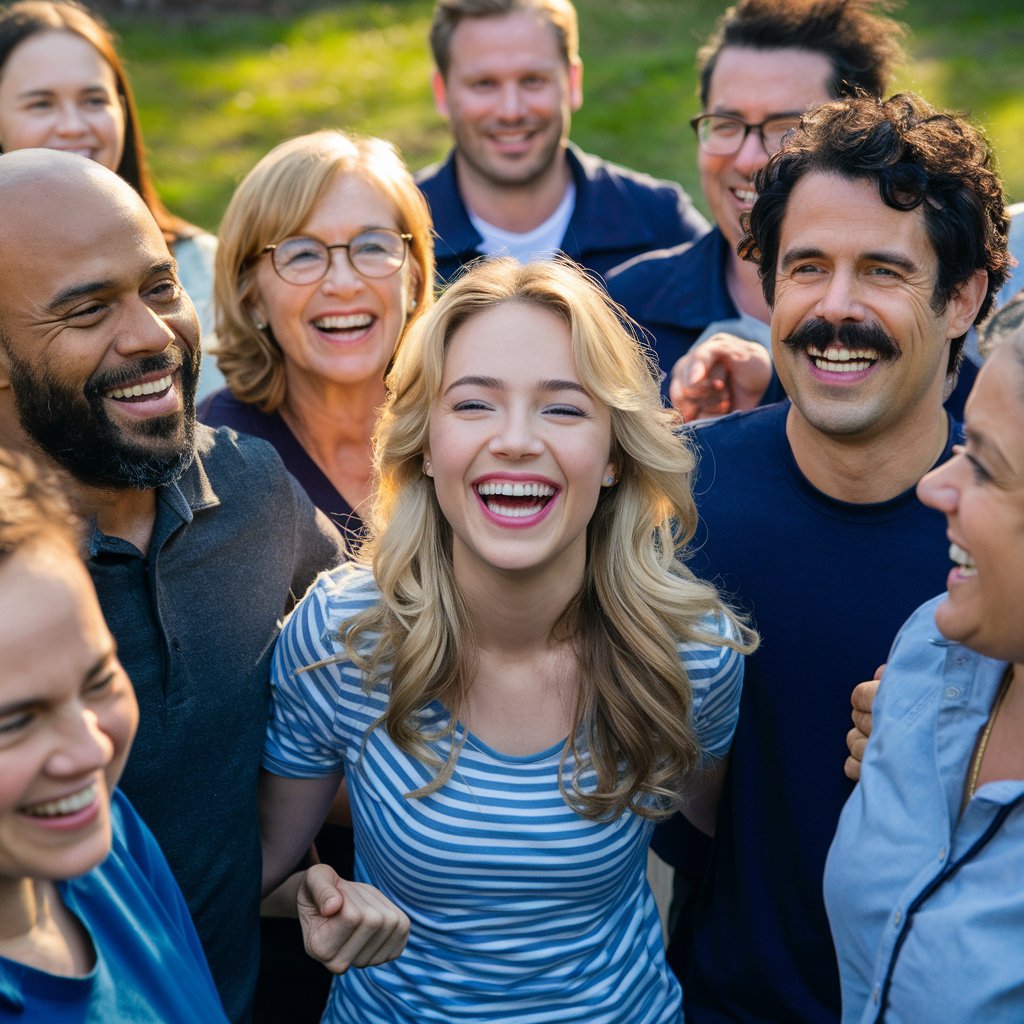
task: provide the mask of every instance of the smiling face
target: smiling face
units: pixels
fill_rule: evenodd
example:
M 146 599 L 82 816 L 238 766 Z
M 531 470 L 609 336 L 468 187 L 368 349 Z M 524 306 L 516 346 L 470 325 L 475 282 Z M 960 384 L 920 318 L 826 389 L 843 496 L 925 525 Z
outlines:
M 284 355 L 289 395 L 306 380 L 381 387 L 385 371 L 399 341 L 420 272 L 408 253 L 402 267 L 388 278 L 364 277 L 352 267 L 346 251 L 335 249 L 328 273 L 318 282 L 297 286 L 279 277 L 268 254 L 260 259 L 252 302 L 256 317 L 269 325 Z M 354 174 L 341 174 L 329 185 L 305 222 L 291 235 L 314 237 L 329 245 L 348 244 L 359 233 L 376 227 L 402 231 L 392 201 L 367 180 Z
M 571 115 L 582 103 L 582 67 L 579 63 L 567 64 L 559 48 L 554 28 L 540 15 L 526 10 L 496 17 L 469 17 L 462 20 L 452 35 L 448 76 L 434 75 L 435 102 L 442 115 L 449 119 L 461 172 L 489 185 L 503 187 L 529 185 L 550 174 L 561 173 L 564 148 L 568 140 Z
M 195 311 L 180 284 L 161 232 L 135 192 L 112 174 L 96 170 L 77 158 L 64 157 L 53 171 L 4 189 L 6 215 L 0 231 L 0 384 L 9 381 L 10 389 L 0 390 L 0 402 L 12 394 L 20 427 L 47 454 L 83 482 L 97 486 L 149 488 L 174 479 L 193 456 L 194 394 L 198 374 L 199 338 Z M 3 158 L 25 157 L 18 167 L 42 164 L 27 152 Z
M 575 368 L 568 324 L 543 307 L 509 300 L 469 318 L 452 335 L 446 354 L 440 397 L 430 420 L 428 457 L 438 502 L 454 534 L 453 564 L 461 585 L 496 574 L 543 575 L 553 580 L 582 579 L 586 554 L 586 533 L 603 485 L 616 470 L 609 460 L 612 440 L 609 409 L 585 392 Z
M 874 181 L 854 180 L 813 172 L 799 180 L 789 197 L 781 228 L 772 329 L 773 357 L 778 374 L 802 421 L 823 434 L 869 440 L 906 424 L 931 424 L 941 411 L 950 339 L 966 332 L 980 303 L 977 275 L 937 314 L 931 303 L 938 265 L 920 209 L 902 213 L 883 204 Z
M 88 41 L 70 32 L 47 31 L 32 35 L 11 52 L 0 73 L 0 147 L 5 152 L 29 148 L 55 149 L 79 153 L 112 170 L 120 165 L 125 139 L 125 112 L 118 94 L 116 77 L 112 68 Z
M 1024 605 L 1024 375 L 1019 356 L 1007 341 L 992 354 L 981 370 L 965 409 L 967 443 L 947 462 L 924 477 L 917 488 L 921 502 L 946 514 L 951 558 L 955 564 L 947 579 L 948 597 L 936 610 L 936 622 L 943 635 L 995 659 L 1024 663 L 1024 637 L 1019 616 Z
M 828 85 L 833 73 L 831 63 L 823 54 L 796 48 L 762 50 L 728 46 L 719 53 L 710 79 L 705 113 L 734 115 L 749 124 L 758 124 L 770 118 L 799 114 L 809 107 L 832 99 Z M 698 149 L 698 164 L 702 190 L 716 223 L 734 250 L 742 235 L 740 216 L 752 207 L 755 196 L 752 183 L 753 174 L 767 162 L 768 157 L 756 132 L 750 131 L 736 154 L 716 157 Z
M 134 692 L 120 664 L 87 573 L 75 553 L 54 542 L 44 540 L 20 549 L 0 565 L 0 877 L 7 882 L 28 878 L 56 880 L 77 876 L 97 865 L 109 852 L 111 831 L 109 801 L 124 764 L 139 717 Z

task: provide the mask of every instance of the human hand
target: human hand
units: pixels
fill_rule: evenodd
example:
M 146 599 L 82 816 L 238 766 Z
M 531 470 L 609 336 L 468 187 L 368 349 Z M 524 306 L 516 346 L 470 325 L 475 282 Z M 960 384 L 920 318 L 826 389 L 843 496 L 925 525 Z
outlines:
M 673 366 L 670 387 L 670 399 L 674 408 L 688 421 L 722 415 L 729 412 L 755 408 L 765 393 L 771 381 L 772 369 L 770 355 L 764 346 L 720 331 L 694 347 Z
M 873 724 L 873 705 L 882 675 L 887 665 L 883 664 L 876 669 L 873 679 L 859 683 L 854 689 L 851 696 L 853 728 L 847 734 L 847 744 L 850 755 L 845 762 L 844 771 L 848 778 L 856 782 L 860 779 L 861 765 Z
M 329 865 L 319 863 L 306 871 L 297 893 L 297 906 L 306 952 L 333 973 L 342 974 L 351 967 L 375 966 L 396 959 L 404 949 L 410 929 L 409 918 L 375 887 L 342 879 Z

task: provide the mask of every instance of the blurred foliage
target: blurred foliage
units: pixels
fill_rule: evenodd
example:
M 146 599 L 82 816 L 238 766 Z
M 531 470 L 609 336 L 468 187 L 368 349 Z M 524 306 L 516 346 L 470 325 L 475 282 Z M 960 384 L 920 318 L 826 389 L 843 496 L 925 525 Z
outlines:
M 280 0 L 245 12 L 207 5 L 163 3 L 160 10 L 117 11 L 109 16 L 120 37 L 140 108 L 145 136 L 160 189 L 170 208 L 213 231 L 236 182 L 270 147 L 290 136 L 333 125 L 394 140 L 414 169 L 443 156 L 449 142 L 445 125 L 434 110 L 429 85 L 432 68 L 427 39 L 432 0 L 337 0 L 331 3 Z M 573 138 L 584 148 L 627 165 L 682 182 L 703 207 L 695 172 L 695 145 L 687 120 L 696 111 L 694 54 L 725 5 L 709 0 L 578 0 L 586 101 L 573 122 Z M 897 87 L 917 90 L 934 103 L 970 113 L 988 129 L 1012 198 L 1024 198 L 1024 6 L 1017 0 L 910 0 L 899 14 L 910 27 L 912 60 L 897 79 Z

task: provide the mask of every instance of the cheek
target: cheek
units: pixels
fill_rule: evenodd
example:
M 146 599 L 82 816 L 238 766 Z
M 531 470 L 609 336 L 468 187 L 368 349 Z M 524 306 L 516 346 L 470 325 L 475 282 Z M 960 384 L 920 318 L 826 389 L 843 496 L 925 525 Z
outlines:
M 113 756 L 105 771 L 108 785 L 111 790 L 116 786 L 124 767 L 138 724 L 138 707 L 133 692 L 127 691 L 99 716 L 98 723 L 101 730 L 108 738 L 113 748 Z

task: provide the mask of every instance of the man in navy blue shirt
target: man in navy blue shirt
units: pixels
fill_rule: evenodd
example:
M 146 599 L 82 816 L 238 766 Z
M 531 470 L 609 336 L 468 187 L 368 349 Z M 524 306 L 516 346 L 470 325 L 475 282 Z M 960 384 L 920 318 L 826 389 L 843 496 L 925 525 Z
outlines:
M 462 265 L 485 254 L 509 254 L 522 261 L 551 258 L 559 249 L 598 275 L 640 253 L 692 240 L 707 230 L 707 223 L 678 184 L 654 179 L 584 153 L 569 143 L 571 114 L 582 104 L 582 76 L 576 12 L 570 0 L 438 0 L 429 37 L 436 65 L 433 86 L 437 110 L 449 120 L 454 146 L 446 162 L 421 170 L 416 179 L 429 203 L 438 237 L 435 249 L 440 282 L 449 281 Z
M 903 30 L 892 19 L 872 12 L 873 0 L 827 0 L 814 4 L 794 4 L 787 0 L 742 0 L 723 14 L 714 33 L 698 54 L 701 113 L 692 121 L 698 140 L 698 165 L 703 193 L 715 221 L 714 229 L 697 242 L 637 257 L 608 274 L 608 290 L 651 335 L 665 379 L 662 390 L 685 415 L 688 410 L 681 380 L 670 389 L 673 368 L 694 344 L 720 330 L 767 345 L 770 315 L 754 267 L 739 258 L 735 250 L 743 232 L 739 218 L 751 209 L 756 193 L 751 181 L 807 107 L 863 90 L 878 97 L 884 94 L 894 66 L 904 58 L 898 40 Z M 738 395 L 732 408 L 752 407 L 758 400 L 771 372 L 765 356 L 759 392 L 747 406 Z M 736 385 L 744 383 L 744 374 L 735 374 Z
M 747 661 L 740 718 L 719 810 L 710 866 L 699 894 L 692 932 L 676 934 L 673 955 L 683 964 L 687 1022 L 835 1022 L 840 1018 L 838 976 L 821 894 L 824 859 L 851 784 L 842 775 L 851 688 L 883 662 L 899 626 L 916 606 L 942 586 L 948 563 L 943 517 L 921 506 L 913 491 L 918 478 L 949 454 L 957 427 L 943 407 L 944 392 L 967 331 L 986 315 L 1009 266 L 1002 189 L 985 142 L 967 121 L 939 113 L 916 97 L 866 98 L 825 104 L 806 116 L 802 128 L 754 179 L 758 194 L 740 250 L 755 261 L 770 311 L 773 360 L 791 401 L 704 424 L 693 433 L 701 457 L 694 491 L 701 520 L 690 564 L 751 614 L 763 643 Z M 666 856 L 685 854 L 688 840 L 661 835 L 658 849 Z

